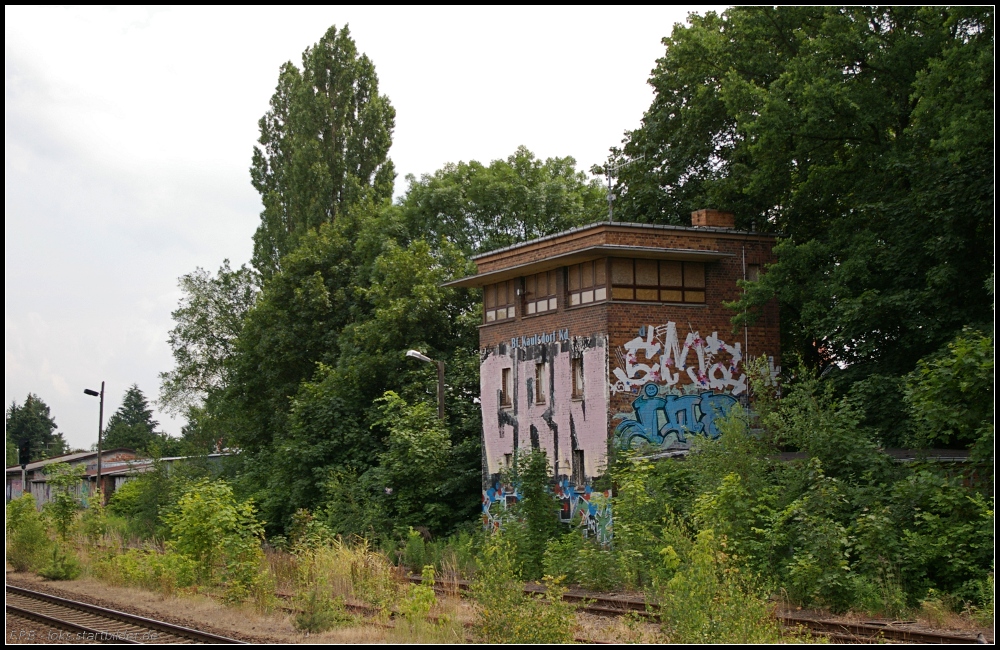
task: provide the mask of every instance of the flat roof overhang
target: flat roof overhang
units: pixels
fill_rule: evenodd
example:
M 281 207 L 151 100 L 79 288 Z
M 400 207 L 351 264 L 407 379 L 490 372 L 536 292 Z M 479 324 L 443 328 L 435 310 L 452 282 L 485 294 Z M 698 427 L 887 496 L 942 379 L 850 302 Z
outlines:
M 711 262 L 735 256 L 735 254 L 708 250 L 684 249 L 672 249 L 604 244 L 568 252 L 539 260 L 450 281 L 440 285 L 447 287 L 473 288 L 571 265 L 607 257 L 623 257 L 647 259 Z

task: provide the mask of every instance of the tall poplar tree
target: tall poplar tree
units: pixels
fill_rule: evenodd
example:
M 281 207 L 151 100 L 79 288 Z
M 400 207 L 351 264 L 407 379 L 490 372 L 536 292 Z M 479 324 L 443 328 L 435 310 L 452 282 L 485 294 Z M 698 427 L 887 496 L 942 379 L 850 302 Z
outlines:
M 259 145 L 254 148 L 251 172 L 253 185 L 261 195 L 264 208 L 254 239 L 253 265 L 266 281 L 280 269 L 280 258 L 292 250 L 303 233 L 335 219 L 357 203 L 369 199 L 377 203 L 391 198 L 395 173 L 388 155 L 396 112 L 385 95 L 380 95 L 374 65 L 366 55 L 359 53 L 346 25 L 341 31 L 332 26 L 316 44 L 303 52 L 301 70 L 289 61 L 282 66 L 269 110 L 261 119 Z

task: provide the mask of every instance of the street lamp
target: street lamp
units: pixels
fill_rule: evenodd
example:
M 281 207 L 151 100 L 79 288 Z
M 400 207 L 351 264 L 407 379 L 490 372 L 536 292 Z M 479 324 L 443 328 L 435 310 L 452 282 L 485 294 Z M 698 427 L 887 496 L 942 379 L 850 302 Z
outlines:
M 101 491 L 102 449 L 103 419 L 103 407 L 105 382 L 102 381 L 100 392 L 90 389 L 84 389 L 85 394 L 91 396 L 99 396 L 100 400 L 98 440 L 97 451 L 97 473 L 96 475 L 97 489 Z M 103 502 L 103 490 L 101 499 Z
M 443 421 L 445 417 L 444 404 L 444 362 L 432 360 L 418 351 L 412 349 L 407 351 L 405 357 L 412 358 L 429 363 L 436 364 L 437 368 L 438 380 L 437 394 L 438 400 L 438 417 Z

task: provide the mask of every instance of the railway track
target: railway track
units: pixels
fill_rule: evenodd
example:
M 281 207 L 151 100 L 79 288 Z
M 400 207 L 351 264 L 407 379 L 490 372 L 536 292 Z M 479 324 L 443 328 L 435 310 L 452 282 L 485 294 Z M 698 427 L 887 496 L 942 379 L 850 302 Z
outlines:
M 122 643 L 129 644 L 199 643 L 228 644 L 240 644 L 244 642 L 213 634 L 63 598 L 6 584 L 6 613 L 54 628 L 49 638 L 53 641 Z
M 883 643 L 962 644 L 977 643 L 976 637 L 909 629 L 895 626 L 888 622 L 853 623 L 835 620 L 817 618 L 789 612 L 779 612 L 775 616 L 785 629 L 794 633 L 803 633 L 826 638 L 832 642 L 851 643 Z M 653 620 L 657 618 L 656 605 L 649 606 L 645 599 L 625 596 L 615 596 L 571 590 L 563 595 L 564 600 L 581 603 L 580 611 L 600 615 L 620 616 L 631 613 Z M 452 580 L 434 585 L 437 589 L 463 592 L 470 587 L 471 582 L 466 580 Z M 524 592 L 531 594 L 541 594 L 546 591 L 542 585 L 527 584 Z M 409 582 L 420 583 L 422 579 L 419 575 L 408 576 Z

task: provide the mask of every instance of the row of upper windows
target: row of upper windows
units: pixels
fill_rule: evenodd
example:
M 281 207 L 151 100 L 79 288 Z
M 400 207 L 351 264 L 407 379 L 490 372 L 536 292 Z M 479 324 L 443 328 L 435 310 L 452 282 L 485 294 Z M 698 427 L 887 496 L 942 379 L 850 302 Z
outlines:
M 705 304 L 705 264 L 701 262 L 615 258 L 607 258 L 484 286 L 484 322 L 489 323 L 514 318 L 518 307 L 523 315 L 533 315 L 557 309 L 561 297 L 570 307 L 604 301 L 610 298 L 614 300 L 701 304 Z M 564 273 L 564 296 L 557 295 L 557 276 Z

